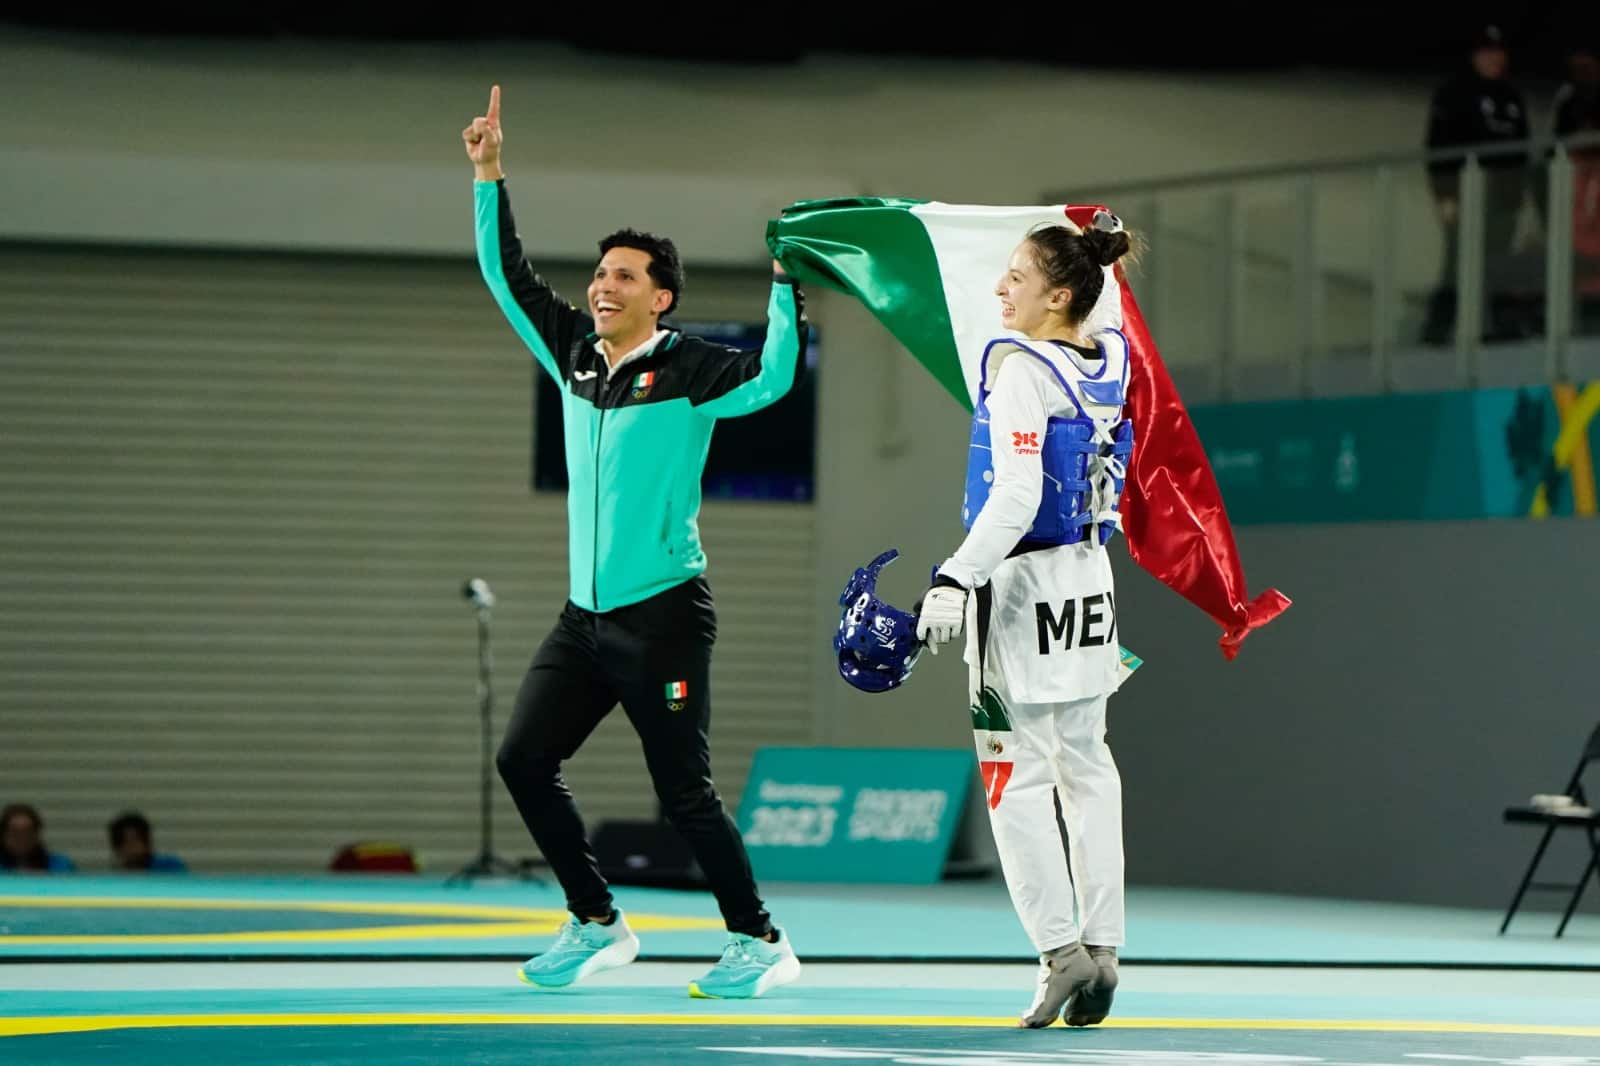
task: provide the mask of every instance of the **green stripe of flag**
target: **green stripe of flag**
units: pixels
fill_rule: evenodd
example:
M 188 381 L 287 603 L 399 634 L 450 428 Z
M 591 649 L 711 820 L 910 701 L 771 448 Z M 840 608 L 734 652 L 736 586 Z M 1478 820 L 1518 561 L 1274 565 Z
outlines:
M 927 229 L 911 209 L 925 202 L 911 199 L 855 198 L 800 202 L 787 209 L 768 225 L 767 240 L 772 253 L 800 282 L 822 285 L 857 297 L 902 344 L 964 405 L 971 407 L 940 278 L 939 263 Z
M 957 205 L 909 199 L 852 198 L 802 202 L 789 208 L 767 226 L 770 251 L 800 280 L 832 288 L 858 298 L 906 349 L 969 411 L 976 400 L 983 354 L 992 339 L 1010 335 L 1001 322 L 994 287 L 1018 244 L 1039 224 L 1069 225 L 1066 205 L 1012 206 Z M 1091 330 L 1121 324 L 1119 286 L 1109 270 L 1107 284 L 1089 322 Z

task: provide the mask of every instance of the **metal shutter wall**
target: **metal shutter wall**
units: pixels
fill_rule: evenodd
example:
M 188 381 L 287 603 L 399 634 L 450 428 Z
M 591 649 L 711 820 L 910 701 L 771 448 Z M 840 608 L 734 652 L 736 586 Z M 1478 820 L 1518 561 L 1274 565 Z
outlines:
M 158 849 L 178 852 L 198 871 L 319 869 L 343 843 L 381 839 L 415 845 L 431 873 L 451 871 L 477 850 L 476 624 L 458 589 L 469 575 L 489 579 L 500 600 L 493 620 L 497 740 L 530 654 L 556 617 L 566 592 L 564 498 L 528 492 L 531 360 L 488 297 L 472 263 L 8 246 L 0 248 L 0 729 L 4 733 L 0 802 L 31 801 L 44 813 L 47 841 L 89 871 L 108 865 L 104 826 L 121 808 L 138 807 L 153 821 Z M 736 805 L 754 748 L 811 739 L 806 620 L 776 605 L 810 602 L 814 512 L 810 506 L 708 503 L 701 518 L 722 625 L 714 667 L 713 765 L 729 807 Z M 653 815 L 655 805 L 636 740 L 619 710 L 605 722 L 568 769 L 587 821 Z M 697 317 L 762 315 L 764 287 L 747 278 L 699 277 L 692 309 Z M 496 780 L 496 851 L 516 859 L 537 854 Z M 563 292 L 581 296 L 583 272 L 555 272 Z

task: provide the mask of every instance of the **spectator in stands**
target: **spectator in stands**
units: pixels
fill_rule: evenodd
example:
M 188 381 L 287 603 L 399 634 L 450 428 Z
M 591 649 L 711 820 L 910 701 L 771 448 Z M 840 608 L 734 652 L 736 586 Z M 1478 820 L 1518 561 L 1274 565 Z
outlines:
M 1572 242 L 1577 329 L 1584 334 L 1600 331 L 1600 142 L 1573 146 L 1570 150 L 1573 189 Z M 1600 61 L 1594 47 L 1582 43 L 1568 52 L 1568 80 L 1559 88 L 1554 100 L 1553 134 L 1558 139 L 1600 134 Z
M 1587 44 L 1577 43 L 1569 47 L 1567 53 L 1567 79 L 1560 85 L 1551 102 L 1550 144 L 1545 147 L 1543 167 L 1533 183 L 1532 191 L 1541 222 L 1547 227 L 1552 219 L 1548 201 L 1550 175 L 1548 162 L 1555 157 L 1558 142 L 1575 134 L 1593 133 L 1596 129 L 1600 82 L 1600 66 L 1594 49 Z M 1583 149 L 1592 152 L 1593 148 Z
M 154 853 L 151 828 L 147 819 L 138 812 L 130 811 L 120 815 L 107 826 L 113 858 L 113 870 L 128 872 L 165 872 L 182 873 L 187 872 L 186 866 L 177 856 Z
M 1593 46 L 1581 43 L 1568 52 L 1568 78 L 1558 89 L 1553 102 L 1553 134 L 1555 138 L 1565 138 L 1575 134 L 1600 130 L 1600 61 Z
M 68 873 L 75 872 L 76 866 L 65 855 L 51 852 L 45 845 L 42 834 L 44 822 L 38 811 L 29 804 L 15 803 L 0 809 L 0 871 Z
M 1509 55 L 1501 29 L 1493 25 L 1482 28 L 1473 41 L 1469 67 L 1450 76 L 1436 90 L 1431 101 L 1426 147 L 1433 151 L 1527 140 L 1531 134 L 1524 96 L 1508 79 Z M 1528 153 L 1524 150 L 1479 157 L 1485 178 L 1484 274 L 1497 296 L 1504 287 L 1502 276 L 1509 270 L 1517 217 L 1525 197 Z M 1430 301 L 1423 337 L 1429 343 L 1447 343 L 1452 335 L 1455 315 L 1461 173 L 1465 159 L 1431 161 L 1428 166 L 1430 187 L 1443 233 L 1446 248 L 1441 283 Z M 1514 331 L 1500 300 L 1491 299 L 1485 321 L 1492 336 Z

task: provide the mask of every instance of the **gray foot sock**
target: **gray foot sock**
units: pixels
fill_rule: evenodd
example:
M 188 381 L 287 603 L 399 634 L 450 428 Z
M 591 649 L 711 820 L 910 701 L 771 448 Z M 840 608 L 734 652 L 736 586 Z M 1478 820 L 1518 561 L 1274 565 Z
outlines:
M 1075 994 L 1066 1006 L 1064 1020 L 1068 1026 L 1081 1026 L 1094 1025 L 1102 1022 L 1109 1013 L 1118 981 L 1118 959 L 1115 947 L 1088 946 L 1087 950 L 1097 969 L 1097 976 L 1088 986 Z
M 1053 1023 L 1073 996 L 1096 980 L 1100 972 L 1099 967 L 1080 942 L 1075 943 L 1047 952 L 1041 957 L 1040 982 L 1033 1003 L 1021 1019 L 1021 1025 L 1032 1028 L 1044 1027 Z

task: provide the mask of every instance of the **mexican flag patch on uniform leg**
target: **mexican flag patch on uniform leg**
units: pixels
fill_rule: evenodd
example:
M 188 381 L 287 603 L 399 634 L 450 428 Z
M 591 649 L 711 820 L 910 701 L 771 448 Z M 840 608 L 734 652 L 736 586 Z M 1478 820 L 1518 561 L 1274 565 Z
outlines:
M 668 682 L 665 687 L 665 698 L 669 700 L 682 700 L 687 698 L 687 685 L 685 681 Z
M 1014 734 L 1008 711 L 999 695 L 993 688 L 985 687 L 971 707 L 974 735 L 986 801 L 991 810 L 998 807 L 1015 768 L 1014 759 Z

